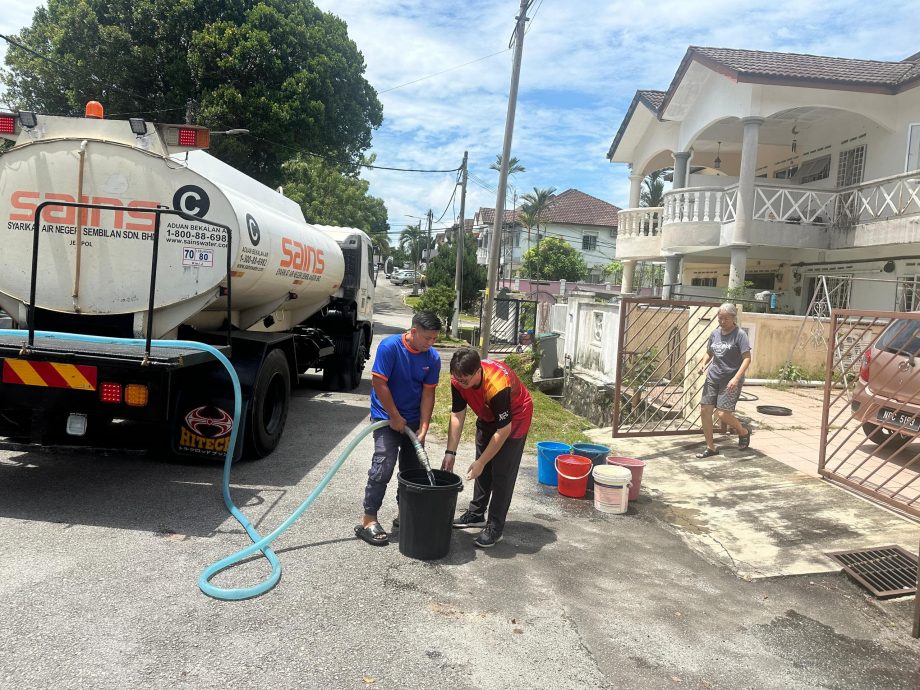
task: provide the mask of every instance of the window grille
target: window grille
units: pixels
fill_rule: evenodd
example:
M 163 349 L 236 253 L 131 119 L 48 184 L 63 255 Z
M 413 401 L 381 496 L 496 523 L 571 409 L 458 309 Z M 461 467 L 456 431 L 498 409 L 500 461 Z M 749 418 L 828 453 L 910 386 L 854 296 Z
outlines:
M 851 149 L 840 152 L 840 156 L 837 175 L 837 187 L 845 187 L 861 183 L 863 179 L 864 166 L 865 160 L 866 146 L 862 145 Z
M 583 235 L 582 242 L 582 251 L 592 251 L 596 250 L 597 246 L 597 235 L 589 235 L 585 234 L 587 235 Z

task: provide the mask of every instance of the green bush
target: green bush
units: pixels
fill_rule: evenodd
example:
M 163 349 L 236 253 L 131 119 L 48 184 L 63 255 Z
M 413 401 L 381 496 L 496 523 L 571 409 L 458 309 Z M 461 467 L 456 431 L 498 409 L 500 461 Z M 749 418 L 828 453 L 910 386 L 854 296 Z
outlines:
M 533 388 L 533 375 L 536 369 L 537 363 L 536 353 L 530 351 L 526 351 L 521 353 L 510 354 L 504 359 L 504 363 L 509 367 L 528 388 Z
M 438 285 L 427 289 L 418 301 L 412 308 L 415 313 L 425 311 L 434 313 L 441 319 L 444 324 L 445 328 L 449 330 L 453 313 L 456 291 L 444 285 Z

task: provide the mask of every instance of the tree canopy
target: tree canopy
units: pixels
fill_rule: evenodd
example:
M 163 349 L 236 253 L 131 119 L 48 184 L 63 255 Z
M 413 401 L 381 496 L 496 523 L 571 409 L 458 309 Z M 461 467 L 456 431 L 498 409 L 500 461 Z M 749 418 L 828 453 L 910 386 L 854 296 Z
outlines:
M 544 280 L 561 280 L 576 281 L 585 277 L 588 271 L 585 261 L 579 252 L 567 242 L 555 237 L 546 237 L 541 243 L 524 253 L 521 273 L 527 277 L 534 277 Z
M 36 9 L 32 23 L 13 38 L 28 49 L 10 44 L 3 77 L 9 99 L 20 107 L 58 115 L 80 115 L 87 100 L 100 100 L 111 115 L 140 116 L 158 122 L 183 122 L 189 114 L 191 122 L 218 130 L 243 127 L 251 131 L 251 137 L 214 137 L 212 153 L 273 188 L 282 181 L 282 165 L 297 149 L 319 154 L 344 172 L 355 173 L 363 152 L 370 146 L 372 130 L 382 123 L 382 108 L 376 93 L 364 77 L 364 60 L 339 17 L 321 11 L 309 0 L 48 0 L 47 6 Z

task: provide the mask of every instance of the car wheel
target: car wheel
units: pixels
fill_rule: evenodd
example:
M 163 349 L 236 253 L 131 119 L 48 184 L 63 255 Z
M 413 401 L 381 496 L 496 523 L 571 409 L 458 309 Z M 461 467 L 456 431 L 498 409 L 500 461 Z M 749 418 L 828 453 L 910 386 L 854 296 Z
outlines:
M 895 449 L 904 446 L 914 438 L 908 435 L 897 433 L 886 428 L 869 422 L 862 423 L 862 428 L 868 439 L 877 445 L 886 444 L 887 448 Z

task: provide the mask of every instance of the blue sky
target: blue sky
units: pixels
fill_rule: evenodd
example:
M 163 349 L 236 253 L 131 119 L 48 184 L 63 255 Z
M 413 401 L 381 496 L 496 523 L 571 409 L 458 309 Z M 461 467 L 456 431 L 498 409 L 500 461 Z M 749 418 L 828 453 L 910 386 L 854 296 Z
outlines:
M 528 169 L 511 181 L 521 194 L 535 187 L 575 188 L 623 207 L 628 197 L 627 169 L 606 160 L 606 152 L 637 88 L 666 89 L 689 45 L 772 50 L 869 59 L 900 60 L 920 50 L 915 21 L 863 0 L 775 0 L 771 2 L 735 0 L 534 0 L 525 46 L 512 152 Z M 471 176 L 467 201 L 467 218 L 480 206 L 494 206 L 497 174 L 488 167 L 502 147 L 512 55 L 508 47 L 519 0 L 467 0 L 461 3 L 432 0 L 314 0 L 319 7 L 344 19 L 367 64 L 367 78 L 378 91 L 384 107 L 384 123 L 373 135 L 377 165 L 437 169 L 458 167 L 464 150 L 469 150 Z M 455 182 L 453 175 L 373 171 L 365 172 L 373 194 L 385 200 L 394 235 L 432 208 L 435 219 L 448 209 L 439 226 L 448 225 L 459 211 L 459 196 L 449 205 Z M 37 0 L 22 0 L 0 8 L 0 33 L 15 32 L 30 22 Z M 495 56 L 404 86 L 400 85 L 497 52 Z

